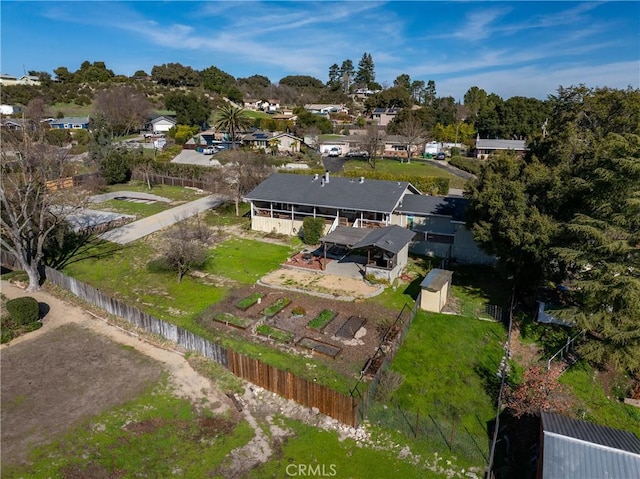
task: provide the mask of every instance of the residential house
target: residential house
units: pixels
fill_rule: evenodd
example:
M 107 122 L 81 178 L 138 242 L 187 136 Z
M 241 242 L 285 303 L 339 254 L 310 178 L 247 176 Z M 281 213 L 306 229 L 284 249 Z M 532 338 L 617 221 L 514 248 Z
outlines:
M 268 113 L 273 113 L 277 112 L 280 108 L 280 101 L 277 99 L 268 99 L 267 101 L 263 102 L 262 106 L 262 110 Z
M 3 104 L 1 105 L 0 106 L 0 114 L 10 116 L 21 112 L 22 110 L 21 106 L 16 106 L 4 104 Z
M 256 111 L 261 109 L 262 102 L 263 101 L 259 99 L 255 99 L 249 98 L 251 99 L 244 99 L 243 104 L 244 108 Z
M 378 126 L 387 126 L 396 116 L 400 112 L 401 108 L 375 108 L 371 115 L 372 119 L 376 122 Z
M 270 146 L 269 141 L 272 139 L 273 135 L 271 132 L 259 130 L 255 130 L 251 132 L 242 136 L 241 140 L 241 144 L 250 148 L 255 149 L 264 149 L 266 152 Z
M 297 235 L 305 217 L 323 218 L 325 222 L 325 234 L 339 226 L 371 227 L 376 226 L 386 226 L 400 222 L 394 218 L 394 211 L 406 194 L 419 194 L 418 190 L 407 182 L 356 179 L 339 177 L 330 177 L 329 173 L 316 176 L 276 173 L 271 175 L 244 198 L 251 203 L 251 226 L 253 230 L 290 235 Z
M 177 124 L 177 119 L 173 116 L 159 115 L 150 119 L 145 126 L 145 130 L 150 131 L 154 133 L 166 133 Z
M 304 104 L 304 109 L 309 112 L 315 114 L 324 115 L 328 115 L 331 113 L 348 113 L 348 109 L 347 109 L 341 104 Z
M 409 228 L 418 234 L 411 247 L 411 253 L 439 257 L 463 263 L 476 264 L 495 264 L 496 258 L 489 255 L 480 248 L 473 238 L 472 234 L 466 227 L 464 216 L 468 201 L 461 197 L 447 197 L 420 195 L 405 195 L 401 204 L 396 208 L 395 212 L 399 217 L 397 224 Z
M 6 74 L 0 74 L 0 84 L 4 86 L 19 85 L 31 85 L 35 86 L 40 85 L 40 81 L 39 77 L 31 75 L 24 75 L 19 78 L 18 77 Z
M 273 142 L 277 142 L 278 150 L 279 153 L 296 153 L 300 151 L 302 146 L 304 143 L 303 139 L 297 137 L 291 134 L 287 133 L 277 133 L 270 141 L 270 145 L 272 141 Z
M 478 138 L 476 141 L 475 150 L 475 157 L 478 159 L 487 159 L 491 153 L 498 151 L 514 151 L 522 155 L 527 150 L 525 140 L 515 140 L 493 139 L 482 139 Z
M 541 412 L 540 448 L 536 479 L 562 479 L 613 478 L 628 479 L 640 477 L 640 439 L 633 433 L 576 419 L 553 413 Z
M 75 129 L 73 130 L 81 129 L 85 130 L 89 128 L 90 117 L 63 117 L 65 118 L 56 119 L 50 123 L 51 128 L 56 129 Z
M 463 263 L 482 264 L 494 264 L 496 259 L 480 249 L 465 226 L 464 213 L 467 203 L 466 199 L 459 197 L 441 197 L 421 195 L 419 190 L 407 182 L 354 178 L 332 177 L 328 172 L 322 175 L 300 175 L 277 173 L 272 175 L 244 197 L 251 205 L 251 228 L 256 231 L 271 232 L 293 236 L 299 233 L 305 217 L 324 218 L 326 235 L 340 226 L 359 228 L 377 228 L 396 225 L 411 232 L 410 252 L 423 255 L 438 256 Z

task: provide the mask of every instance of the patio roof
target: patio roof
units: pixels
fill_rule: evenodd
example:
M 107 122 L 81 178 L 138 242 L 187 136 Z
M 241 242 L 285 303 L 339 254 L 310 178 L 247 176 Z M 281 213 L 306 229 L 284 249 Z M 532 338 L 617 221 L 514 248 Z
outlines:
M 334 231 L 319 239 L 323 243 L 344 246 L 351 248 L 357 243 L 366 237 L 373 230 L 364 228 L 358 228 L 342 226 L 338 226 Z
M 358 228 L 339 226 L 332 232 L 320 239 L 322 243 L 344 246 L 353 249 L 371 247 L 377 247 L 385 251 L 396 254 L 402 250 L 411 240 L 415 234 L 413 231 L 394 225 L 381 228 L 372 229 L 366 228 Z

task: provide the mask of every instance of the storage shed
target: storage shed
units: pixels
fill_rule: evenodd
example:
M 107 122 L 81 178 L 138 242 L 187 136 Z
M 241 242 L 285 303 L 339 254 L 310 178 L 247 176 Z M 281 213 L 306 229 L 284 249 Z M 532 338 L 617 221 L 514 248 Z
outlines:
M 426 311 L 435 312 L 441 312 L 447 301 L 450 289 L 453 272 L 441 269 L 432 269 L 427 275 L 420 285 L 421 289 L 420 298 L 420 308 Z

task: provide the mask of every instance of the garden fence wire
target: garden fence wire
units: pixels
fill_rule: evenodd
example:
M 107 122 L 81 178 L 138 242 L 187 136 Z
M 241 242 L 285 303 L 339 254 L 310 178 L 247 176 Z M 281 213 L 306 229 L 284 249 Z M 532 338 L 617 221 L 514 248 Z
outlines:
M 452 416 L 447 419 L 439 417 L 434 417 L 426 412 L 401 410 L 397 405 L 388 406 L 375 402 L 368 407 L 367 418 L 370 424 L 396 431 L 423 444 L 437 451 L 448 450 L 454 455 L 462 457 L 471 463 L 480 464 L 485 464 L 488 459 L 489 446 L 487 437 L 481 437 L 473 434 Z

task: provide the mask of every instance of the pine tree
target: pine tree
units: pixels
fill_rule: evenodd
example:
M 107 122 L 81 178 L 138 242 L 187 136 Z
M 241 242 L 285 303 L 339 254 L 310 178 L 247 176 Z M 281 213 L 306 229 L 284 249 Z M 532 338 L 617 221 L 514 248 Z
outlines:
M 363 56 L 358 65 L 358 70 L 356 74 L 355 79 L 356 84 L 366 87 L 375 82 L 375 69 L 373 60 L 371 55 L 367 53 L 364 53 Z

